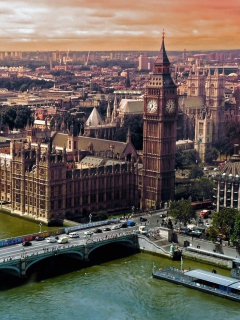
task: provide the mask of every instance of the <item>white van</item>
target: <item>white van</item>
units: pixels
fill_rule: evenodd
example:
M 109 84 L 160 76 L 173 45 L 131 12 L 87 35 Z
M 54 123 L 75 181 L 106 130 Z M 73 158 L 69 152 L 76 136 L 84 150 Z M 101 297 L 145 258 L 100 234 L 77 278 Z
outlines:
M 78 238 L 79 236 L 79 234 L 75 232 L 71 232 L 70 234 L 69 232 L 69 237 L 72 238 Z
M 57 242 L 60 243 L 67 243 L 68 241 L 68 237 L 64 236 L 64 237 L 59 238 Z
M 147 230 L 146 226 L 139 226 L 139 229 L 138 230 L 140 234 L 145 235 L 148 233 L 148 228 Z

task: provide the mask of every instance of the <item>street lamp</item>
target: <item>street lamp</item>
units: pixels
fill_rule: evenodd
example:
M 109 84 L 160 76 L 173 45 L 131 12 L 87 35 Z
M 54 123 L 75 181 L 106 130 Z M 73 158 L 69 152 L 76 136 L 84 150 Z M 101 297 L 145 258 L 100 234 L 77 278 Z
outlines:
M 41 231 L 42 223 L 40 221 L 39 225 L 40 229 L 39 233 L 41 233 Z
M 25 259 L 26 255 L 25 257 L 25 252 L 24 248 L 22 248 L 21 259 Z
M 91 224 L 92 215 L 90 212 L 89 217 L 89 221 Z

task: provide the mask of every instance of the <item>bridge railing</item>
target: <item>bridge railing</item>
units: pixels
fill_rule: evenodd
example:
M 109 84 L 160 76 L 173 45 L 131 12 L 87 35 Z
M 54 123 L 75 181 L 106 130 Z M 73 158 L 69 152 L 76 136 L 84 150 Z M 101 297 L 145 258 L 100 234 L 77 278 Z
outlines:
M 60 252 L 63 253 L 63 251 L 69 251 L 69 249 L 78 249 L 85 246 L 89 244 L 95 244 L 104 241 L 108 242 L 109 240 L 114 239 L 118 239 L 122 237 L 131 236 L 137 234 L 129 230 L 129 232 L 120 232 L 119 234 L 113 235 L 115 236 L 111 235 L 104 236 L 97 238 L 86 238 L 85 240 L 81 240 L 82 242 L 83 243 L 75 244 L 69 244 L 71 243 L 63 244 L 59 244 L 53 247 L 45 247 L 41 250 L 38 250 L 37 252 L 29 254 L 22 248 L 19 253 L 13 256 L 9 256 L 8 258 L 4 258 L 0 259 L 0 265 L 6 263 L 13 262 L 20 259 L 25 259 L 30 260 L 40 256 L 52 255 Z
M 119 223 L 121 219 L 113 219 L 111 220 L 101 221 L 84 224 L 80 224 L 75 226 L 63 228 L 59 228 L 55 230 L 49 230 L 36 233 L 27 235 L 23 235 L 6 239 L 1 239 L 0 242 L 0 247 L 4 247 L 21 243 L 27 241 L 31 241 L 35 240 L 36 237 L 44 237 L 44 238 L 52 236 L 58 236 L 58 235 L 76 231 L 81 230 L 87 229 L 93 227 L 97 227 L 113 223 Z

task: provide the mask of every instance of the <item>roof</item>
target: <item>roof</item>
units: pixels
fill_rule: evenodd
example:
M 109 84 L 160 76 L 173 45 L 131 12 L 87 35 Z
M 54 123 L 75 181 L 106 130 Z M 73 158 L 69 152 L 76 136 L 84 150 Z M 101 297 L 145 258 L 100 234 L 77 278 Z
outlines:
M 127 99 L 122 99 L 119 106 L 119 110 L 120 112 L 125 114 L 134 113 L 143 113 L 143 108 L 144 104 L 143 100 Z
M 225 164 L 221 171 L 221 174 L 225 173 L 225 175 L 230 175 L 230 174 L 234 177 L 236 177 L 236 175 L 240 176 L 240 159 L 239 157 L 239 162 L 232 162 L 230 161 Z
M 182 104 L 186 107 L 184 108 L 189 108 L 202 107 L 204 104 L 204 98 L 201 96 L 198 96 L 194 97 L 184 97 L 184 100 L 183 98 L 179 98 L 179 104 L 181 108 Z
M 117 164 L 122 164 L 126 162 L 116 159 L 110 159 L 110 160 L 105 158 L 92 156 L 86 156 L 80 161 L 79 165 L 81 168 L 85 167 L 89 168 L 90 167 L 98 167 L 103 165 L 108 166 L 116 165 Z
M 204 271 L 200 269 L 195 269 L 197 270 L 193 270 L 186 272 L 185 271 L 185 275 L 190 277 L 206 281 L 216 284 L 224 286 L 229 286 L 238 283 L 239 287 L 240 285 L 240 281 L 236 279 L 235 279 L 225 276 L 210 272 Z
M 164 39 L 164 35 L 163 33 L 161 48 L 159 52 L 156 61 L 155 59 L 155 64 L 170 64 L 165 48 Z
M 131 143 L 116 141 L 101 139 L 82 136 L 78 136 L 78 143 L 77 148 L 80 150 L 88 150 L 89 145 L 92 144 L 93 148 L 93 150 L 98 152 L 100 151 L 104 151 L 113 150 L 115 154 L 120 154 L 120 156 L 123 152 L 125 155 L 131 153 L 129 154 L 133 153 L 136 159 L 137 155 L 136 151 Z M 67 140 L 68 142 L 68 134 L 61 133 L 57 133 L 54 138 L 53 140 L 53 144 L 56 148 L 59 147 L 63 148 L 63 147 L 68 145 Z
M 95 108 L 97 107 L 94 107 L 85 124 L 87 126 L 95 126 L 103 124 L 103 121 L 97 109 Z

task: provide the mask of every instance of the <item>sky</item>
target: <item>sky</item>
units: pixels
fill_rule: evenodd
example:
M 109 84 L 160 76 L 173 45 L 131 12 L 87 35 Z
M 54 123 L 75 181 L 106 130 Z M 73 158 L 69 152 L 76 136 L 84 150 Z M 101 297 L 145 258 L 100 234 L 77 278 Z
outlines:
M 162 31 L 165 30 L 165 42 L 167 50 L 207 50 L 236 49 L 240 48 L 240 0 L 0 0 L 0 51 L 31 51 L 56 50 L 85 51 L 144 50 L 159 50 L 161 43 Z

